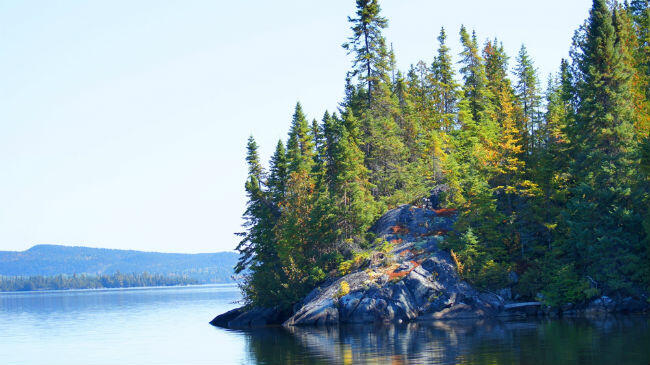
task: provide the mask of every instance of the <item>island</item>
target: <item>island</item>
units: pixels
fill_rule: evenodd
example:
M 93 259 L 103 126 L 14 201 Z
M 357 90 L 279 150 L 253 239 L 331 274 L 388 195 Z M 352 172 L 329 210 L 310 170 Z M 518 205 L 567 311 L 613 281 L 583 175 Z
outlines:
M 495 38 L 480 42 L 475 32 L 461 26 L 458 35 L 460 46 L 458 65 L 453 61 L 447 31 L 441 28 L 433 60 L 416 62 L 404 73 L 398 69 L 396 51 L 382 33 L 389 23 L 376 0 L 356 0 L 356 13 L 350 17 L 350 36 L 342 46 L 352 58 L 352 66 L 345 76 L 344 97 L 336 113 L 325 112 L 320 120 L 307 118 L 300 103 L 296 104 L 286 141 L 279 140 L 267 167 L 260 162 L 257 142 L 251 135 L 247 144 L 248 177 L 245 184 L 248 200 L 236 271 L 245 275 L 241 285 L 245 306 L 216 317 L 211 323 L 221 327 L 240 328 L 279 324 L 287 326 L 533 315 L 575 315 L 649 310 L 650 274 L 650 53 L 647 2 L 617 3 L 594 0 L 587 21 L 575 33 L 569 59 L 559 60 L 559 72 L 550 76 L 543 91 L 530 52 L 522 45 L 511 67 L 503 42 Z

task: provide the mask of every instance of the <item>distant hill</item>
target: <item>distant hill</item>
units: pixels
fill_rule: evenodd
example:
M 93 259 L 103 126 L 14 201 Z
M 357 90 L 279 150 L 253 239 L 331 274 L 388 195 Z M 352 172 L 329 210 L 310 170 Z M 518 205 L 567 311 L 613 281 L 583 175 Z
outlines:
M 233 269 L 239 254 L 228 252 L 189 254 L 148 252 L 138 251 L 84 247 L 78 246 L 74 247 L 57 245 L 36 245 L 29 249 L 21 252 L 11 251 L 0 251 L 0 276 L 50 276 L 64 274 L 112 275 L 117 272 L 139 274 L 145 272 L 152 274 L 184 274 L 195 279 L 200 283 L 219 283 L 232 282 Z

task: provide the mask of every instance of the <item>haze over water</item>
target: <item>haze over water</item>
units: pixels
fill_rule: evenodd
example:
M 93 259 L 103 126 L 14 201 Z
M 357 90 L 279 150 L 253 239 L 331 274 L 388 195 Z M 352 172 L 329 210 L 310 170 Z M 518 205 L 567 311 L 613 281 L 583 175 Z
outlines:
M 648 364 L 650 360 L 650 319 L 646 316 L 622 316 L 596 320 L 576 319 L 572 320 L 439 322 L 422 324 L 319 328 L 297 328 L 289 331 L 279 328 L 246 332 L 232 331 L 216 328 L 207 324 L 215 315 L 234 307 L 241 296 L 236 286 L 200 286 L 192 287 L 62 291 L 17 293 L 0 293 L 0 364 L 64 364 L 69 365 L 130 364 L 314 364 L 401 363 L 457 364 Z

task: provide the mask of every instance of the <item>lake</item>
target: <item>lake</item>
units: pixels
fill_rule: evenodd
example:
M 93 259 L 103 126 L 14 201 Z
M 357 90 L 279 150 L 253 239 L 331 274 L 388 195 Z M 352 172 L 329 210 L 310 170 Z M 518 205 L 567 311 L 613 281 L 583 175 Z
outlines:
M 224 330 L 207 324 L 215 315 L 235 307 L 240 296 L 236 286 L 208 286 L 10 293 L 0 293 L 0 364 L 64 364 L 68 365 L 127 364 L 355 364 L 363 363 L 392 364 L 650 364 L 650 316 L 625 316 L 596 319 L 572 319 L 505 321 L 498 320 L 442 322 L 388 326 L 351 326 L 327 328 L 296 328 L 290 331 L 279 328 L 245 332 Z

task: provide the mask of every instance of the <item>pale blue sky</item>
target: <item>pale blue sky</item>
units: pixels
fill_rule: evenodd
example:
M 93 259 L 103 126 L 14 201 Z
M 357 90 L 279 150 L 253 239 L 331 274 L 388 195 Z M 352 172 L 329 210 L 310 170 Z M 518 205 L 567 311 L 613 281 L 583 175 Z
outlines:
M 247 136 L 253 132 L 266 160 L 277 140 L 285 136 L 295 102 L 300 99 L 310 118 L 320 118 L 326 109 L 334 110 L 342 97 L 345 73 L 351 62 L 340 46 L 349 34 L 346 17 L 354 12 L 354 0 L 310 1 L 21 1 L 1 0 L 0 9 L 0 250 L 23 250 L 35 244 L 46 243 L 173 252 L 209 252 L 235 249 L 244 203 L 243 183 L 245 178 L 244 147 Z M 521 44 L 525 42 L 538 68 L 544 84 L 549 72 L 555 72 L 562 57 L 567 56 L 572 34 L 587 16 L 591 0 L 504 1 L 426 1 L 384 0 L 381 4 L 390 26 L 385 35 L 394 46 L 401 70 L 421 59 L 430 62 L 437 46 L 436 37 L 441 26 L 447 28 L 450 43 L 456 54 L 460 24 L 476 30 L 481 41 L 498 36 L 504 43 L 512 62 Z

